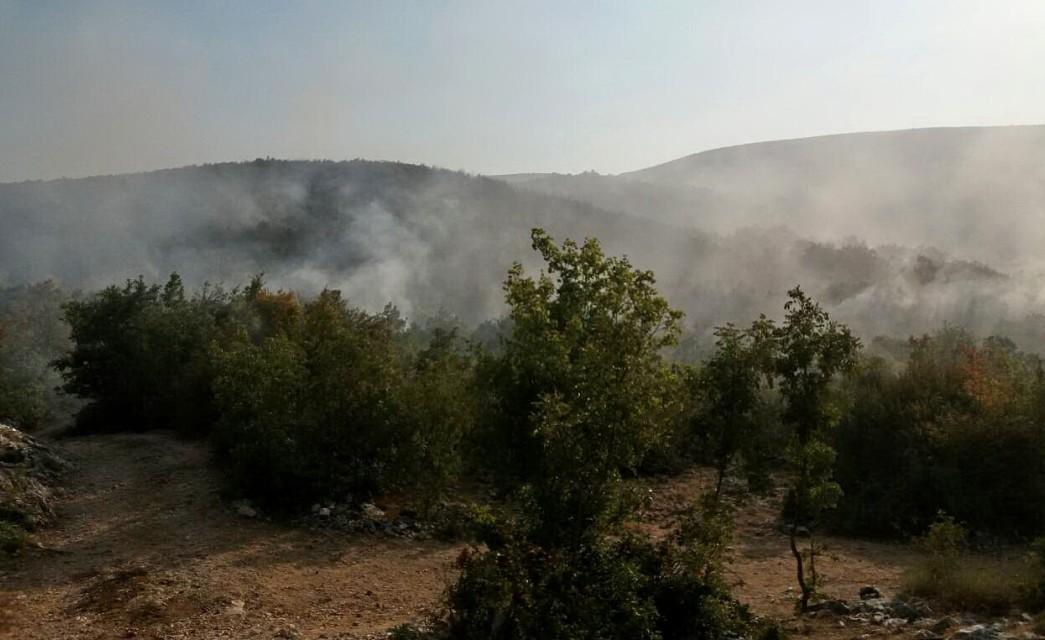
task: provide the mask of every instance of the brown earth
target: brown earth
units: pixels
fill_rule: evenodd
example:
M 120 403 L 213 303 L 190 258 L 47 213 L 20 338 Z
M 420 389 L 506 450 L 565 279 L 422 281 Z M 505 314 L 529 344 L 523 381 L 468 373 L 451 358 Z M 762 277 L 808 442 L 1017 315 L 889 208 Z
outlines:
M 782 488 L 764 497 L 750 496 L 739 504 L 735 517 L 736 533 L 734 543 L 730 548 L 727 572 L 733 586 L 734 594 L 760 615 L 783 619 L 793 615 L 797 592 L 794 560 L 790 554 L 788 537 L 780 531 L 778 519 L 784 494 Z M 823 555 L 817 559 L 817 568 L 824 577 L 823 590 L 827 596 L 852 601 L 858 600 L 859 588 L 872 584 L 888 595 L 898 593 L 904 569 L 917 560 L 918 555 L 909 545 L 875 542 L 825 536 L 817 538 L 818 546 L 823 546 Z M 648 528 L 657 536 L 712 483 L 710 472 L 694 471 L 650 483 L 653 504 L 643 515 Z
M 374 638 L 398 623 L 421 620 L 436 604 L 451 575 L 451 565 L 462 546 L 433 541 L 315 532 L 235 515 L 219 497 L 220 482 L 203 443 L 181 441 L 162 433 L 88 436 L 63 440 L 60 447 L 77 468 L 65 478 L 66 492 L 59 502 L 57 525 L 38 534 L 39 546 L 0 573 L 0 638 L 37 639 L 167 638 Z M 758 613 L 783 620 L 788 628 L 822 637 L 856 638 L 885 629 L 845 629 L 835 620 L 800 620 L 793 618 L 794 576 L 785 536 L 775 528 L 780 495 L 748 500 L 741 508 L 728 572 L 738 596 Z M 874 583 L 887 594 L 896 593 L 903 568 L 915 559 L 907 546 L 828 538 L 826 555 L 819 562 L 830 594 L 853 600 L 860 586 Z M 661 530 L 706 484 L 706 477 L 695 471 L 676 479 L 651 482 L 652 501 L 643 526 Z
M 225 508 L 218 494 L 220 484 L 203 444 L 179 441 L 164 433 L 89 436 L 62 441 L 62 450 L 77 467 L 66 479 L 67 493 L 58 506 L 58 525 L 37 535 L 43 549 L 31 552 L 0 578 L 0 638 L 39 639 L 166 638 L 255 638 L 292 637 L 363 638 L 422 615 L 444 588 L 448 567 L 457 552 L 454 546 L 436 542 L 326 535 L 240 517 Z

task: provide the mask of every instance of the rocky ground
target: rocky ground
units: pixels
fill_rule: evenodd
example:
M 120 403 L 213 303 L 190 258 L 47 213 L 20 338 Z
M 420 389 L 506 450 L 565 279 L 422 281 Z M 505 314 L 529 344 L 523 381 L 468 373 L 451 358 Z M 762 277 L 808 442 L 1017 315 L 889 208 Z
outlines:
M 433 540 L 408 512 L 398 512 L 392 504 L 329 503 L 312 505 L 311 514 L 290 526 L 270 521 L 253 505 L 244 501 L 224 501 L 205 444 L 181 441 L 162 433 L 88 436 L 61 440 L 61 451 L 75 466 L 63 478 L 64 493 L 56 498 L 56 523 L 37 534 L 38 546 L 0 571 L 0 638 L 36 639 L 175 638 L 381 638 L 392 625 L 421 619 L 436 606 L 462 546 Z M 1032 639 L 1030 624 L 1017 612 L 1005 620 L 977 620 L 960 612 L 933 611 L 923 604 L 895 599 L 902 572 L 916 557 L 908 546 L 828 538 L 820 567 L 829 580 L 825 591 L 836 599 L 809 616 L 794 616 L 793 565 L 787 553 L 787 539 L 777 528 L 778 495 L 748 501 L 739 511 L 729 570 L 737 595 L 761 615 L 778 618 L 793 634 L 852 639 L 888 636 L 926 640 L 955 637 L 967 640 Z M 650 483 L 652 499 L 642 524 L 657 534 L 707 481 L 699 472 L 682 477 Z
M 0 511 L 27 528 L 34 528 L 48 525 L 54 520 L 55 514 L 52 506 L 55 499 L 54 487 L 70 465 L 50 447 L 12 427 L 0 423 Z

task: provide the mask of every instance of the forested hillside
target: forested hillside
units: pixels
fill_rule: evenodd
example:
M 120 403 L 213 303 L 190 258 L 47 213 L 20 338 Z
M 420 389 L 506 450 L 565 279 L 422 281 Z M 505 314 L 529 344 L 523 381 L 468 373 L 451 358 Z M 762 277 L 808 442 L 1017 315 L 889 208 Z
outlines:
M 375 311 L 390 301 L 412 319 L 448 311 L 470 325 L 504 314 L 499 277 L 514 259 L 529 260 L 527 230 L 538 225 L 561 237 L 598 237 L 610 252 L 628 255 L 654 270 L 667 297 L 687 314 L 685 325 L 706 348 L 714 324 L 749 321 L 799 282 L 862 336 L 907 336 L 954 322 L 982 335 L 1004 333 L 1026 349 L 1041 350 L 1045 335 L 1037 257 L 1029 249 L 1040 231 L 1032 222 L 1042 163 L 1030 162 L 1040 150 L 1040 127 L 977 130 L 934 130 L 841 136 L 751 145 L 708 152 L 625 176 L 516 176 L 510 182 L 415 165 L 366 161 L 316 162 L 264 160 L 203 166 L 132 175 L 0 185 L 0 285 L 55 279 L 66 289 L 91 288 L 140 274 L 159 279 L 177 270 L 191 286 L 206 281 L 240 282 L 261 271 L 272 284 L 314 294 L 325 287 L 339 288 L 354 303 Z M 1003 231 L 980 232 L 985 219 Z M 889 171 L 871 172 L 869 166 L 881 162 Z M 974 181 L 966 173 L 982 169 Z

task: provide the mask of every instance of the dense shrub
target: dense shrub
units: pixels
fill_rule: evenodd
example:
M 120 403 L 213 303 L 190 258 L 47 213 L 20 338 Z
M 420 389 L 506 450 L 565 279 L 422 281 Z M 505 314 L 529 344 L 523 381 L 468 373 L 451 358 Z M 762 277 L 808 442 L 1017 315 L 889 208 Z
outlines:
M 55 363 L 65 379 L 64 390 L 89 401 L 77 415 L 77 427 L 84 430 L 175 428 L 195 432 L 206 427 L 212 418 L 207 347 L 216 334 L 217 310 L 227 307 L 229 299 L 221 294 L 216 302 L 207 289 L 196 299 L 187 299 L 179 276 L 173 274 L 164 286 L 146 284 L 142 278 L 130 280 L 122 287 L 109 287 L 93 296 L 67 303 L 65 309 L 73 343 L 72 350 Z
M 1006 341 L 992 338 L 978 343 L 962 331 L 947 329 L 934 336 L 912 340 L 909 361 L 898 374 L 880 361 L 865 361 L 849 390 L 851 402 L 837 433 L 837 476 L 847 496 L 839 505 L 836 522 L 841 529 L 855 533 L 889 535 L 916 533 L 925 529 L 941 508 L 975 529 L 1005 536 L 1035 536 L 1045 529 L 1045 424 L 1042 420 L 1042 400 L 1045 389 L 1038 360 L 1019 353 Z
M 752 620 L 746 609 L 735 602 L 721 584 L 705 578 L 696 568 L 687 566 L 685 556 L 669 544 L 657 545 L 630 536 L 618 541 L 574 549 L 548 548 L 516 540 L 492 552 L 468 552 L 457 562 L 462 576 L 449 593 L 445 626 L 441 631 L 446 637 L 463 640 L 511 638 L 557 640 L 595 638 L 686 640 L 719 638 L 745 631 Z
M 77 417 L 78 427 L 89 430 L 170 428 L 211 436 L 233 482 L 246 493 L 263 500 L 287 502 L 307 498 L 343 498 L 346 490 L 368 494 L 380 488 L 408 489 L 430 501 L 462 470 L 462 444 L 474 418 L 473 355 L 453 331 L 430 325 L 409 331 L 393 307 L 375 315 L 350 307 L 334 290 L 303 303 L 292 292 L 267 290 L 260 278 L 230 292 L 206 286 L 189 298 L 176 274 L 164 286 L 150 285 L 141 278 L 65 305 L 74 347 L 56 363 L 65 378 L 65 390 L 89 401 Z
M 264 302 L 264 329 L 253 336 L 243 329 L 213 349 L 214 389 L 218 416 L 214 437 L 235 482 L 254 495 L 278 501 L 344 496 L 345 492 L 367 495 L 383 488 L 409 489 L 425 498 L 432 499 L 461 471 L 461 444 L 471 427 L 473 408 L 471 388 L 472 358 L 460 347 L 454 332 L 435 331 L 428 345 L 416 353 L 402 346 L 403 323 L 392 307 L 376 315 L 350 307 L 336 291 L 326 291 L 303 305 L 290 296 L 259 291 L 253 298 Z
M 389 486 L 411 491 L 429 506 L 449 484 L 463 472 L 467 459 L 465 445 L 472 432 L 476 414 L 475 391 L 475 356 L 453 330 L 436 329 L 428 336 L 427 344 L 411 361 L 402 379 L 396 403 L 397 407 L 395 430 L 397 435 L 396 456 L 392 463 L 393 477 L 389 478 Z
M 0 518 L 0 558 L 14 555 L 23 549 L 29 540 L 27 532 L 20 525 Z
M 1031 589 L 1034 566 L 1026 562 L 1005 558 L 973 557 L 967 552 L 968 532 L 951 517 L 941 513 L 923 536 L 915 540 L 923 556 L 921 561 L 906 571 L 903 580 L 903 587 L 906 593 L 929 600 L 954 610 L 969 610 L 999 615 L 1031 603 Z
M 242 329 L 237 337 L 214 349 L 214 391 L 219 417 L 214 436 L 236 482 L 257 495 L 289 500 L 300 497 L 337 496 L 346 491 L 373 490 L 384 473 L 393 445 L 395 387 L 400 371 L 394 340 L 398 319 L 388 314 L 372 315 L 349 308 L 335 291 L 328 291 L 303 306 L 291 297 L 259 292 L 266 328 L 256 340 Z
M 691 405 L 687 415 L 688 438 L 682 441 L 687 443 L 689 457 L 713 466 L 717 472 L 715 494 L 720 494 L 726 476 L 734 466 L 740 466 L 752 488 L 759 489 L 767 485 L 769 464 L 775 460 L 772 451 L 782 451 L 788 442 L 780 418 L 779 395 L 773 393 L 770 367 L 774 344 L 768 322 L 755 322 L 750 329 L 743 330 L 729 324 L 715 330 L 715 349 L 698 370 L 685 377 Z

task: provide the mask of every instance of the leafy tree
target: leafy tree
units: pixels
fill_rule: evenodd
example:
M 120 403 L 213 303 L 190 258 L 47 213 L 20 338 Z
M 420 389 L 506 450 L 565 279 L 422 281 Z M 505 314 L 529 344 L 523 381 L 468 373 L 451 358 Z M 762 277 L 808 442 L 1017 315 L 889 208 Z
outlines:
M 829 432 L 838 417 L 830 397 L 831 384 L 836 375 L 850 371 L 854 366 L 860 343 L 845 326 L 836 323 L 797 286 L 788 293 L 784 322 L 774 332 L 777 350 L 773 363 L 785 407 L 783 420 L 793 428 L 793 436 L 788 455 L 791 477 L 785 510 L 791 518 L 790 547 L 796 562 L 796 575 L 801 591 L 800 607 L 805 610 L 816 589 L 818 577 L 815 565 L 816 547 L 813 532 L 823 512 L 835 506 L 841 495 L 841 487 L 832 479 L 836 451 L 829 444 Z M 809 532 L 808 568 L 797 544 L 798 527 L 805 527 Z
M 595 239 L 579 246 L 568 239 L 560 247 L 539 228 L 532 233 L 533 246 L 548 264 L 548 273 L 529 278 L 518 263 L 510 269 L 505 288 L 513 331 L 505 342 L 503 355 L 486 364 L 491 382 L 488 408 L 498 450 L 506 454 L 494 471 L 505 485 L 521 484 L 523 501 L 530 503 L 535 537 L 549 544 L 584 542 L 601 532 L 606 523 L 622 513 L 621 470 L 635 467 L 662 433 L 677 406 L 672 373 L 658 353 L 677 339 L 680 315 L 655 291 L 653 273 L 633 268 L 626 258 L 606 257 Z
M 112 286 L 86 299 L 69 301 L 65 306 L 65 315 L 71 329 L 72 349 L 55 362 L 64 379 L 63 390 L 90 401 L 77 415 L 77 426 L 84 429 L 147 428 L 180 428 L 184 430 L 201 430 L 210 424 L 211 416 L 206 348 L 215 333 L 217 318 L 206 308 L 187 299 L 179 275 L 173 274 L 164 286 L 146 284 L 143 278 L 128 280 L 123 287 Z
M 348 306 L 337 291 L 326 291 L 303 306 L 290 294 L 248 290 L 247 297 L 260 304 L 261 330 L 254 335 L 241 326 L 236 335 L 212 348 L 215 375 L 213 385 L 218 415 L 214 438 L 236 482 L 254 496 L 280 502 L 342 495 L 346 491 L 370 493 L 383 484 L 395 449 L 396 394 L 403 367 L 394 339 L 402 324 L 392 309 L 373 315 Z
M 429 507 L 445 488 L 462 473 L 465 460 L 464 446 L 471 434 L 475 420 L 475 358 L 469 350 L 463 347 L 456 330 L 432 329 L 429 344 L 414 357 L 403 378 L 398 399 L 398 416 L 396 422 L 398 437 L 395 484 L 420 496 Z
M 651 273 L 633 268 L 626 259 L 606 257 L 595 240 L 557 245 L 542 230 L 533 230 L 533 245 L 548 264 L 548 273 L 528 278 L 518 264 L 511 269 L 505 286 L 513 330 L 499 355 L 485 357 L 479 376 L 486 381 L 485 411 L 493 430 L 486 451 L 504 453 L 492 469 L 505 487 L 517 482 L 516 510 L 487 528 L 486 550 L 472 550 L 461 557 L 459 581 L 447 592 L 446 610 L 433 636 L 458 640 L 479 639 L 548 640 L 649 638 L 659 640 L 716 638 L 746 632 L 751 617 L 729 596 L 718 569 L 729 525 L 719 510 L 694 511 L 668 540 L 656 544 L 612 527 L 629 508 L 622 486 L 622 470 L 635 467 L 676 418 L 682 404 L 674 371 L 661 360 L 660 352 L 676 340 L 679 315 L 656 293 Z M 401 628 L 398 637 L 411 637 L 412 632 Z
M 766 423 L 760 411 L 763 401 L 766 359 L 772 355 L 772 337 L 765 321 L 757 321 L 750 329 L 742 330 L 730 324 L 715 329 L 716 349 L 703 365 L 694 381 L 698 407 L 694 420 L 702 448 L 709 452 L 717 472 L 714 497 L 719 498 L 725 477 L 738 455 L 747 452 L 749 464 L 756 465 L 759 457 L 753 450 L 759 435 L 758 430 Z

